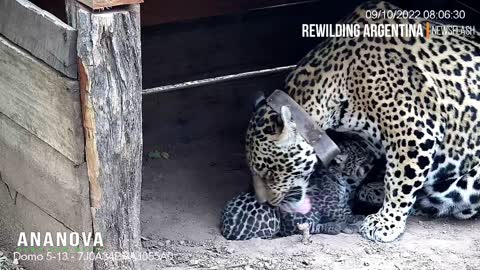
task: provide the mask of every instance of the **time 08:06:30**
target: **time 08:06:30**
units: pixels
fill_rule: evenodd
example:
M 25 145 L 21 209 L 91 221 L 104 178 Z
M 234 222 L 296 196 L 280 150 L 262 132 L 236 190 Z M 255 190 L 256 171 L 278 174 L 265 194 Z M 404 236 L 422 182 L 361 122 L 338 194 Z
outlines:
M 367 10 L 365 15 L 367 19 L 421 19 L 433 20 L 464 19 L 466 15 L 465 10 L 415 10 Z

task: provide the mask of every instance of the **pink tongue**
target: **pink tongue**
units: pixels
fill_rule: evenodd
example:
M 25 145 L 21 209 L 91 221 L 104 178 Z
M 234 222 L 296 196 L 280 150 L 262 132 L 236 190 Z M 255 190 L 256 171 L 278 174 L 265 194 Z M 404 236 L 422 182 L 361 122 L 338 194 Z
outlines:
M 302 203 L 303 204 L 298 205 L 293 209 L 294 211 L 302 214 L 306 214 L 310 211 L 312 207 L 311 202 L 309 198 L 310 197 L 305 197 L 305 198 Z

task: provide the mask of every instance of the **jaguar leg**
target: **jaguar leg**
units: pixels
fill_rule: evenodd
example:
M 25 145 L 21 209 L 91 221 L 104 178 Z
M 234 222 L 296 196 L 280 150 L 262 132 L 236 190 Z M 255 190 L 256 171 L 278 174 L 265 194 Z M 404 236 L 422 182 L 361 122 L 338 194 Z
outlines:
M 383 242 L 390 242 L 398 238 L 404 231 L 408 215 L 416 199 L 414 195 L 417 190 L 421 188 L 430 169 L 435 151 L 436 140 L 421 131 L 421 135 L 413 135 L 408 137 L 408 144 L 403 142 L 399 139 L 390 143 L 385 147 L 387 154 L 387 163 L 384 187 L 385 195 L 382 207 L 377 213 L 367 216 L 361 228 L 361 234 L 366 238 L 374 241 Z

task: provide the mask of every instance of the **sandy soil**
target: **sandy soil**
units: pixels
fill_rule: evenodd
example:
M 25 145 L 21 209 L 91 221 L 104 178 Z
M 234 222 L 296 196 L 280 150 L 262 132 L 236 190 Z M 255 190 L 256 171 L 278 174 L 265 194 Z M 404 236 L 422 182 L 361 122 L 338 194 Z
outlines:
M 148 240 L 143 242 L 144 246 L 150 250 L 160 252 L 162 260 L 154 262 L 145 263 L 145 269 L 278 269 L 387 269 L 398 270 L 402 269 L 469 270 L 480 269 L 480 232 L 479 221 L 457 222 L 441 220 L 431 221 L 424 221 L 417 219 L 411 219 L 406 232 L 397 242 L 385 244 L 371 242 L 363 239 L 358 235 L 312 235 L 312 243 L 306 245 L 301 243 L 299 235 L 272 240 L 227 241 L 218 236 L 206 241 L 176 240 L 170 240 L 165 238 Z

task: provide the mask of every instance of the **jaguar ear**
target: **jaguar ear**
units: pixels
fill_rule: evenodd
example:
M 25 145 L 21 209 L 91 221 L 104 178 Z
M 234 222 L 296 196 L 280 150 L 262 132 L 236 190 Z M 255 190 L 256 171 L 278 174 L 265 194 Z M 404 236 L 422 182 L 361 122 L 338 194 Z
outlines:
M 281 131 L 278 135 L 276 139 L 276 141 L 277 145 L 282 146 L 287 146 L 291 144 L 295 141 L 296 131 L 296 125 L 291 117 L 291 113 L 290 109 L 286 106 L 282 106 L 281 109 L 281 118 L 283 123 L 283 127 Z

